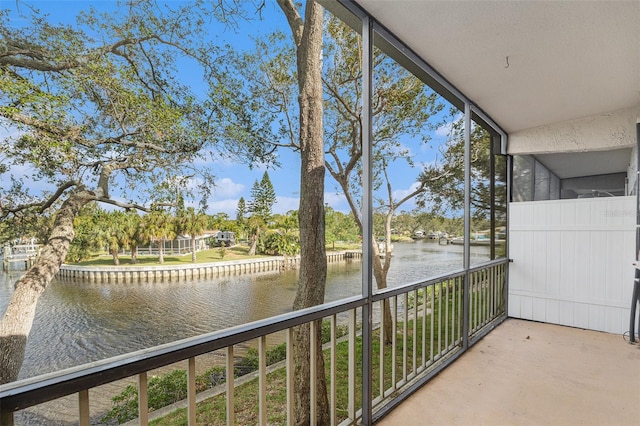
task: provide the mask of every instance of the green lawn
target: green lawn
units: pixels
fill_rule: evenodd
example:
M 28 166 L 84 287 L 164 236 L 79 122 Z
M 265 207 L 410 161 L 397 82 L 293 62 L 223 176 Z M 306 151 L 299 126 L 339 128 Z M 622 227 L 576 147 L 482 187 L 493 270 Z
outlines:
M 238 245 L 233 247 L 224 249 L 224 256 L 221 248 L 215 248 L 198 252 L 196 254 L 196 263 L 207 263 L 223 261 L 240 260 L 259 258 L 267 257 L 263 255 L 248 256 L 249 246 Z M 164 258 L 165 262 L 161 265 L 186 265 L 193 264 L 191 253 L 187 253 L 182 255 L 171 254 L 169 255 L 165 254 Z M 109 255 L 101 254 L 103 255 L 97 255 L 92 259 L 79 262 L 74 264 L 84 266 L 114 266 L 113 258 Z M 147 255 L 141 256 L 139 254 L 136 266 L 160 266 L 157 255 L 149 256 Z M 120 266 L 128 266 L 132 265 L 130 255 L 119 255 Z
M 268 424 L 286 424 L 286 401 L 285 370 L 281 369 L 267 375 L 267 412 Z M 235 388 L 235 408 L 237 424 L 256 424 L 258 417 L 258 379 Z M 336 376 L 338 393 L 336 402 L 338 422 L 347 418 L 348 396 L 348 341 L 337 344 L 337 372 Z M 222 394 L 197 404 L 197 423 L 209 425 L 226 425 L 226 395 Z M 407 368 L 409 372 L 413 367 L 413 334 L 414 320 L 409 320 L 407 324 L 407 344 L 404 348 L 402 335 L 403 323 L 398 324 L 396 346 L 396 367 L 397 380 L 402 375 L 404 354 L 406 350 Z M 437 305 L 434 314 L 427 319 L 427 328 L 423 330 L 422 319 L 416 324 L 417 350 L 416 357 L 420 363 L 422 356 L 422 334 L 426 333 L 426 359 L 430 357 L 431 350 L 430 345 L 431 318 L 435 320 L 434 329 L 438 329 Z M 373 334 L 372 384 L 374 397 L 379 394 L 380 346 L 379 331 L 375 330 Z M 355 403 L 357 407 L 361 405 L 362 366 L 362 345 L 361 336 L 356 339 L 356 386 Z M 160 419 L 153 421 L 152 425 L 187 425 L 186 409 L 180 409 Z M 387 344 L 384 348 L 384 388 L 389 388 L 392 383 L 392 346 Z M 325 351 L 327 387 L 330 383 L 329 353 Z M 449 336 L 452 336 L 451 324 L 449 324 Z M 445 350 L 443 341 L 440 348 Z M 455 308 L 450 305 L 450 312 Z M 459 316 L 455 321 L 459 323 Z M 438 343 L 436 337 L 434 344 Z
M 248 256 L 249 246 L 243 245 L 237 245 L 226 249 L 216 248 L 200 251 L 196 253 L 196 263 L 207 263 L 224 261 L 243 260 L 270 257 L 266 255 L 260 255 Z M 97 254 L 90 259 L 75 263 L 70 264 L 85 266 L 114 266 L 113 256 L 105 254 Z M 173 254 L 165 254 L 164 258 L 165 262 L 161 265 L 186 265 L 193 264 L 190 252 L 181 255 Z M 139 255 L 136 266 L 159 266 L 158 256 Z M 334 251 L 353 250 L 360 249 L 360 245 L 356 244 L 348 244 L 336 244 L 334 250 L 333 246 L 328 246 L 326 251 Z M 120 266 L 131 266 L 131 255 L 119 255 Z

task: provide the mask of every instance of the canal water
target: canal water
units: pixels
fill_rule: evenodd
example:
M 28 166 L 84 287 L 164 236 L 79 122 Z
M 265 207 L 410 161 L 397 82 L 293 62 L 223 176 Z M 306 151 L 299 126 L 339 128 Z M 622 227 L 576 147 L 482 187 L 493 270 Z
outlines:
M 179 282 L 145 283 L 126 283 L 122 284 L 54 281 L 40 298 L 32 330 L 29 337 L 20 378 L 26 378 L 213 331 L 265 318 L 290 311 L 297 285 L 297 271 L 283 271 Z M 462 246 L 441 246 L 436 242 L 423 240 L 418 242 L 395 243 L 391 269 L 389 275 L 389 287 L 424 279 L 462 267 Z M 326 297 L 327 302 L 359 294 L 361 290 L 361 262 L 356 260 L 342 263 L 329 264 Z M 0 313 L 4 313 L 19 273 L 0 273 Z M 473 247 L 472 264 L 488 260 L 488 247 Z

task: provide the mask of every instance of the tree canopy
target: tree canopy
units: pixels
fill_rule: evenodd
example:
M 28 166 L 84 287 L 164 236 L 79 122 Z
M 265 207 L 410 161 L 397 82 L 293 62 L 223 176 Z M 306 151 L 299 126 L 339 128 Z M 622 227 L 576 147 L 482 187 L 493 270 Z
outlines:
M 220 16 L 219 3 L 181 3 L 158 8 L 156 2 L 143 0 L 124 4 L 108 15 L 91 8 L 79 15 L 75 25 L 51 25 L 43 14 L 25 6 L 25 25 L 11 25 L 8 12 L 0 11 L 0 124 L 11 132 L 0 146 L 2 170 L 12 184 L 0 187 L 0 221 L 18 229 L 25 229 L 42 215 L 53 218 L 44 247 L 36 263 L 18 282 L 0 325 L 0 383 L 15 380 L 21 365 L 38 298 L 52 280 L 66 256 L 74 236 L 74 219 L 88 203 L 97 202 L 144 210 L 176 202 L 176 194 L 201 192 L 204 200 L 213 186 L 211 172 L 194 166 L 215 144 L 218 138 L 212 117 L 213 104 L 209 97 L 198 97 L 196 89 L 183 83 L 179 75 L 185 63 L 204 78 L 212 76 L 212 65 L 217 64 L 217 48 L 206 35 L 207 21 Z M 46 189 L 38 193 L 29 190 L 36 184 Z M 2 237 L 11 237 L 3 226 Z
M 181 61 L 199 65 L 203 76 L 216 54 L 216 46 L 202 42 L 198 45 L 194 40 L 203 40 L 203 25 L 195 25 L 202 17 L 190 14 L 183 7 L 157 10 L 151 2 L 136 2 L 123 14 L 103 15 L 92 9 L 78 16 L 78 25 L 53 27 L 36 11 L 32 11 L 30 25 L 22 27 L 10 26 L 6 12 L 1 15 L 0 28 L 4 49 L 0 59 L 0 118 L 5 127 L 13 128 L 13 136 L 6 139 L 0 150 L 5 168 L 18 165 L 29 167 L 31 182 L 45 182 L 50 189 L 49 196 L 40 198 L 28 190 L 24 180 L 13 175 L 11 187 L 2 189 L 1 217 L 25 217 L 29 212 L 46 210 L 72 191 L 89 190 L 96 201 L 129 206 L 172 201 L 174 186 L 186 183 L 186 177 L 198 173 L 204 195 L 210 191 L 211 175 L 191 166 L 215 141 L 208 112 L 211 108 L 207 99 L 201 99 L 178 78 Z M 133 199 L 126 190 L 134 188 L 141 199 Z

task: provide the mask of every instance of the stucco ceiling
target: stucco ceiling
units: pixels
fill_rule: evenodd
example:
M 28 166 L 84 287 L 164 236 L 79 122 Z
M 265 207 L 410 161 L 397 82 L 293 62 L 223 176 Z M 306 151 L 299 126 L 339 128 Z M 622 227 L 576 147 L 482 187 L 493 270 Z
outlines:
M 558 122 L 629 108 L 640 104 L 640 1 L 490 1 L 356 0 L 359 4 L 489 115 L 509 133 Z

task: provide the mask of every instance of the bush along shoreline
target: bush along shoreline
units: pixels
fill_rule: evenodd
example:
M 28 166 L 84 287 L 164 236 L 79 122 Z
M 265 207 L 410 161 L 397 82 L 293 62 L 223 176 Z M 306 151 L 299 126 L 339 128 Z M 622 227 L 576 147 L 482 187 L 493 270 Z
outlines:
M 183 400 L 187 399 L 187 372 L 183 369 L 177 369 L 158 376 L 151 377 L 148 382 L 148 406 L 149 412 L 156 411 L 162 408 Z M 138 389 L 136 385 L 130 384 L 121 392 L 112 398 L 112 408 L 100 419 L 100 423 L 121 424 L 138 418 Z M 214 366 L 196 377 L 196 394 L 226 383 L 226 368 L 222 366 Z M 234 364 L 234 380 L 258 371 L 259 366 L 259 354 L 257 349 L 250 347 L 244 357 L 238 358 Z M 286 343 L 281 343 L 266 352 L 266 362 L 267 366 L 286 360 Z M 328 321 L 322 321 L 322 340 L 323 344 L 330 341 L 330 325 Z M 337 338 L 345 336 L 349 329 L 345 326 L 337 326 Z

